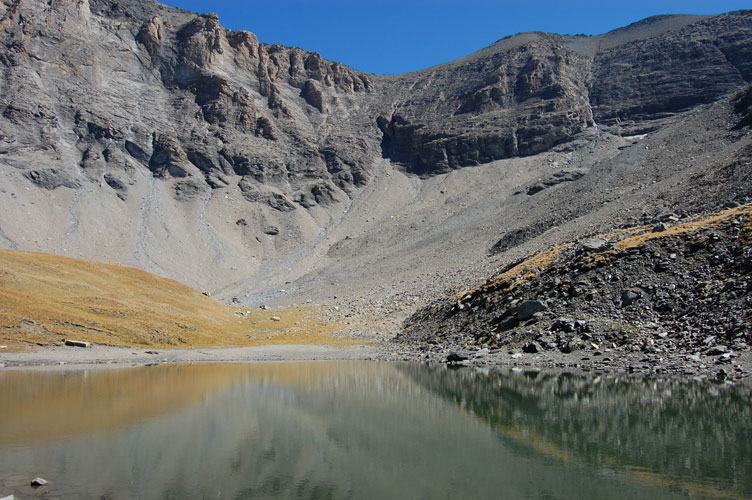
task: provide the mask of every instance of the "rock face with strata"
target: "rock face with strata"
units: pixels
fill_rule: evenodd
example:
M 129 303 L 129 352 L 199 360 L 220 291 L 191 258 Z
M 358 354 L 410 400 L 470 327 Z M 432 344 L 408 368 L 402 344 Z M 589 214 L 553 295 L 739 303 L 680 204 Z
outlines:
M 320 243 L 370 186 L 384 164 L 396 165 L 406 174 L 428 178 L 504 159 L 571 150 L 601 133 L 632 134 L 658 128 L 671 116 L 717 100 L 752 80 L 752 10 L 713 16 L 669 16 L 654 18 L 599 36 L 565 36 L 532 32 L 509 37 L 457 61 L 397 77 L 366 74 L 302 49 L 260 43 L 252 32 L 223 29 L 216 14 L 196 14 L 147 0 L 81 0 L 48 3 L 41 0 L 1 0 L 0 7 L 0 173 L 4 185 L 0 235 L 2 246 L 59 252 L 132 264 L 205 288 L 219 288 L 258 274 L 268 262 L 283 257 L 296 261 L 308 246 Z M 586 171 L 574 169 L 539 180 L 547 193 L 563 182 L 574 184 Z M 264 229 L 272 226 L 279 230 L 273 239 Z M 116 227 L 118 238 L 107 236 Z
M 588 87 L 590 76 L 590 61 L 544 36 L 530 35 L 498 42 L 491 53 L 484 57 L 475 55 L 460 61 L 398 78 L 396 85 L 406 87 L 394 93 L 399 95 L 391 113 L 377 119 L 383 134 L 382 146 L 385 155 L 406 165 L 409 171 L 422 175 L 433 175 L 466 166 L 478 165 L 499 159 L 542 152 L 594 126 L 592 113 L 588 100 Z
M 652 129 L 651 122 L 695 106 L 712 102 L 752 80 L 752 65 L 748 56 L 752 37 L 752 13 L 744 11 L 699 19 L 695 22 L 651 38 L 639 39 L 600 50 L 595 56 L 591 100 L 596 120 L 605 125 L 620 126 L 630 133 Z M 650 30 L 652 26 L 672 22 L 671 16 L 648 19 L 632 26 L 632 30 Z

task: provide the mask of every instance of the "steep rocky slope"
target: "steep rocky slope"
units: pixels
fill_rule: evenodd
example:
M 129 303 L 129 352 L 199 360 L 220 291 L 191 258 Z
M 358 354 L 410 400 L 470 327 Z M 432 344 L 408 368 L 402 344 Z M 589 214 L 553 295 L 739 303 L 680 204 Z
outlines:
M 368 75 L 304 50 L 260 43 L 251 32 L 225 30 L 213 14 L 198 15 L 145 0 L 79 0 L 71 2 L 0 1 L 0 207 L 0 245 L 134 265 L 243 304 L 321 302 L 333 305 L 337 319 L 368 322 L 386 318 L 393 324 L 438 293 L 456 291 L 533 250 L 636 219 L 646 212 L 714 210 L 728 201 L 742 202 L 749 193 L 750 136 L 742 91 L 752 75 L 752 10 L 713 16 L 662 16 L 599 36 L 568 36 L 539 33 L 514 35 L 452 63 L 400 76 Z
M 438 301 L 409 318 L 399 339 L 405 342 L 467 349 L 471 346 L 494 348 L 506 347 L 532 354 L 549 351 L 568 354 L 583 350 L 607 366 L 625 364 L 623 353 L 638 352 L 651 370 L 656 365 L 667 364 L 670 370 L 694 373 L 690 361 L 701 362 L 701 355 L 711 356 L 711 362 L 730 365 L 740 352 L 748 352 L 752 343 L 752 206 L 745 205 L 706 216 L 682 220 L 675 214 L 665 214 L 651 226 L 637 226 L 554 247 L 514 263 L 484 284 L 447 300 Z

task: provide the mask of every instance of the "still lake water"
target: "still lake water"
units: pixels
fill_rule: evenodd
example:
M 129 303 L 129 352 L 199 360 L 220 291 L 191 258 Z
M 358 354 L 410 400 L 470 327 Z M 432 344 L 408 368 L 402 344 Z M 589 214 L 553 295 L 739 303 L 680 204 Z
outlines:
M 483 372 L 467 368 L 364 362 L 280 363 L 167 365 L 122 369 L 0 372 L 0 498 L 15 493 L 16 498 L 95 499 L 264 499 L 559 499 L 752 498 L 752 390 L 749 385 L 728 386 L 705 383 L 514 372 Z M 35 491 L 28 482 L 39 475 L 50 483 Z

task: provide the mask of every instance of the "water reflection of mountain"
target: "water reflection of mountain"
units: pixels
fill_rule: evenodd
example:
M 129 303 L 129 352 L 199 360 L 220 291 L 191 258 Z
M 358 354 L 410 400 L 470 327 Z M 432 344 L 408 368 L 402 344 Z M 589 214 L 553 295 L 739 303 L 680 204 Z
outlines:
M 525 372 L 485 372 L 467 369 L 453 370 L 440 366 L 401 365 L 401 369 L 420 384 L 485 422 L 521 449 L 564 461 L 583 460 L 596 466 L 630 468 L 639 480 L 673 486 L 709 496 L 747 497 L 752 495 L 752 388 L 749 384 L 732 386 L 671 379 L 663 380 L 614 376 L 587 377 L 565 373 Z
M 18 448 L 0 448 L 0 492 L 5 494 L 13 484 L 28 486 L 28 473 L 45 475 L 56 498 L 440 498 L 470 487 L 478 498 L 495 498 L 493 491 L 506 477 L 503 473 L 498 480 L 484 481 L 485 470 L 474 465 L 474 457 L 481 457 L 488 463 L 505 459 L 487 426 L 457 412 L 455 408 L 389 365 L 372 363 L 268 363 L 252 365 L 223 365 L 205 369 L 200 365 L 165 368 L 166 372 L 175 372 L 197 384 L 197 391 L 179 408 L 90 435 L 42 442 Z M 201 390 L 201 377 L 233 382 L 211 391 Z M 128 401 L 146 406 L 141 415 L 158 402 L 143 395 Z M 149 377 L 148 369 L 138 369 L 130 375 Z M 157 400 L 165 394 L 158 389 L 151 393 Z M 54 416 L 47 412 L 49 425 L 54 426 Z M 89 377 L 109 377 L 104 373 L 91 373 Z M 19 468 L 19 464 L 30 464 L 27 473 Z
M 192 365 L 167 365 L 120 369 L 88 369 L 9 371 L 0 374 L 0 445 L 22 445 L 126 427 L 155 416 L 172 413 L 229 385 L 249 376 L 250 365 L 236 365 L 196 364 Z
M 625 455 L 592 448 L 606 429 L 587 429 L 599 421 L 597 415 L 582 415 L 584 400 L 598 413 L 610 410 L 596 408 L 600 386 L 574 377 L 505 377 L 414 365 L 352 362 L 348 363 L 268 363 L 264 364 L 166 367 L 154 374 L 143 368 L 130 373 L 135 379 L 120 388 L 126 392 L 143 386 L 142 396 L 126 399 L 131 404 L 159 407 L 159 398 L 166 398 L 171 384 L 188 396 L 158 415 L 143 409 L 141 417 L 85 435 L 31 442 L 21 446 L 0 446 L 0 493 L 27 498 L 29 477 L 41 475 L 50 481 L 47 491 L 54 498 L 232 498 L 431 499 L 454 498 L 492 499 L 555 498 L 684 498 L 686 493 L 658 482 L 640 481 L 616 467 L 608 470 L 588 462 L 608 463 L 608 456 L 621 460 Z M 137 382 L 140 373 L 147 380 L 156 373 L 166 381 L 154 392 Z M 613 400 L 638 401 L 628 388 Z M 191 391 L 172 378 L 178 374 L 197 390 Z M 55 414 L 48 411 L 48 424 L 54 426 Z M 566 427 L 566 442 L 556 438 Z M 588 444 L 579 436 L 594 434 Z M 563 416 L 570 420 L 565 425 L 557 420 Z

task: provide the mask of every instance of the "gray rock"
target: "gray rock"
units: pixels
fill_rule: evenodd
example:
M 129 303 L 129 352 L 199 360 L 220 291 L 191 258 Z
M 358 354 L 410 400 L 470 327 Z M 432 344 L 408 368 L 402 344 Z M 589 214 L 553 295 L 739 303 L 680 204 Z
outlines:
M 175 183 L 174 190 L 174 196 L 177 201 L 185 202 L 193 200 L 199 197 L 203 192 L 207 191 L 207 186 L 200 181 L 192 180 L 182 180 Z
M 558 172 L 549 178 L 534 184 L 528 189 L 527 194 L 532 195 L 544 190 L 545 189 L 562 183 L 575 181 L 582 177 L 585 173 L 578 171 L 561 171 L 563 172 Z
M 604 50 L 597 56 L 596 83 L 593 89 L 593 97 L 597 104 L 594 109 L 597 123 L 618 124 L 624 129 L 634 127 L 635 122 L 659 119 L 667 113 L 674 112 L 700 102 L 708 95 L 730 86 L 741 77 L 738 73 L 734 74 L 733 68 L 739 67 L 738 45 L 730 40 L 723 41 L 720 50 L 707 41 L 698 43 L 694 52 L 681 62 L 674 60 L 662 65 L 656 64 L 656 60 L 644 56 L 660 46 L 663 51 L 670 52 L 687 43 L 682 38 L 692 32 L 691 24 L 683 29 L 674 29 L 659 36 L 631 44 L 626 44 Z M 728 29 L 738 29 L 745 33 L 751 28 L 739 18 L 718 18 L 710 21 L 710 26 L 724 25 Z M 674 22 L 666 17 L 653 17 L 633 25 L 634 29 L 659 30 L 662 23 Z M 680 100 L 670 104 L 662 100 L 680 80 L 688 86 Z M 627 105 L 631 108 L 629 120 L 618 120 Z M 614 80 L 599 80 L 598 75 L 610 74 Z M 641 77 L 650 67 L 656 72 L 645 78 Z M 680 65 L 682 69 L 682 76 L 672 74 Z M 724 63 L 728 51 L 733 52 L 733 56 Z M 699 86 L 697 90 L 691 90 L 695 85 Z
M 584 241 L 581 245 L 582 249 L 588 252 L 599 252 L 608 249 L 610 246 L 610 241 L 603 239 L 591 239 Z
M 704 351 L 706 352 L 704 353 L 709 356 L 716 356 L 724 354 L 729 352 L 729 348 L 723 345 L 716 345 Z
M 81 187 L 81 182 L 75 178 L 74 174 L 55 168 L 47 169 L 35 169 L 24 173 L 25 177 L 38 186 L 48 190 L 53 190 L 62 187 L 76 189 Z
M 575 320 L 569 318 L 561 317 L 555 320 L 551 327 L 552 331 L 559 331 L 567 333 L 576 332 L 576 325 Z
M 126 191 L 127 187 L 125 183 L 120 179 L 114 175 L 110 173 L 105 173 L 104 178 L 105 182 L 113 189 L 117 191 Z
M 88 348 L 92 347 L 90 342 L 75 340 L 70 339 L 66 339 L 64 342 L 66 346 L 79 347 L 84 348 Z
M 533 318 L 536 313 L 546 311 L 547 309 L 546 305 L 536 299 L 531 301 L 526 301 L 520 304 L 516 314 L 518 321 L 525 321 Z
M 620 307 L 627 307 L 631 305 L 635 302 L 643 297 L 642 291 L 638 289 L 628 289 L 623 291 L 620 298 Z
M 31 486 L 36 488 L 44 486 L 48 484 L 48 482 L 44 479 L 40 477 L 37 477 L 32 480 L 30 484 Z
M 307 80 L 300 95 L 306 100 L 306 102 L 323 113 L 327 111 L 326 98 L 321 90 L 313 80 Z
M 467 356 L 461 355 L 455 352 L 451 352 L 453 353 L 448 354 L 446 358 L 446 362 L 449 363 L 458 363 L 464 361 L 468 359 Z
M 572 342 L 567 342 L 560 347 L 560 351 L 563 353 L 567 354 L 571 353 L 576 349 L 575 344 L 571 343 Z

